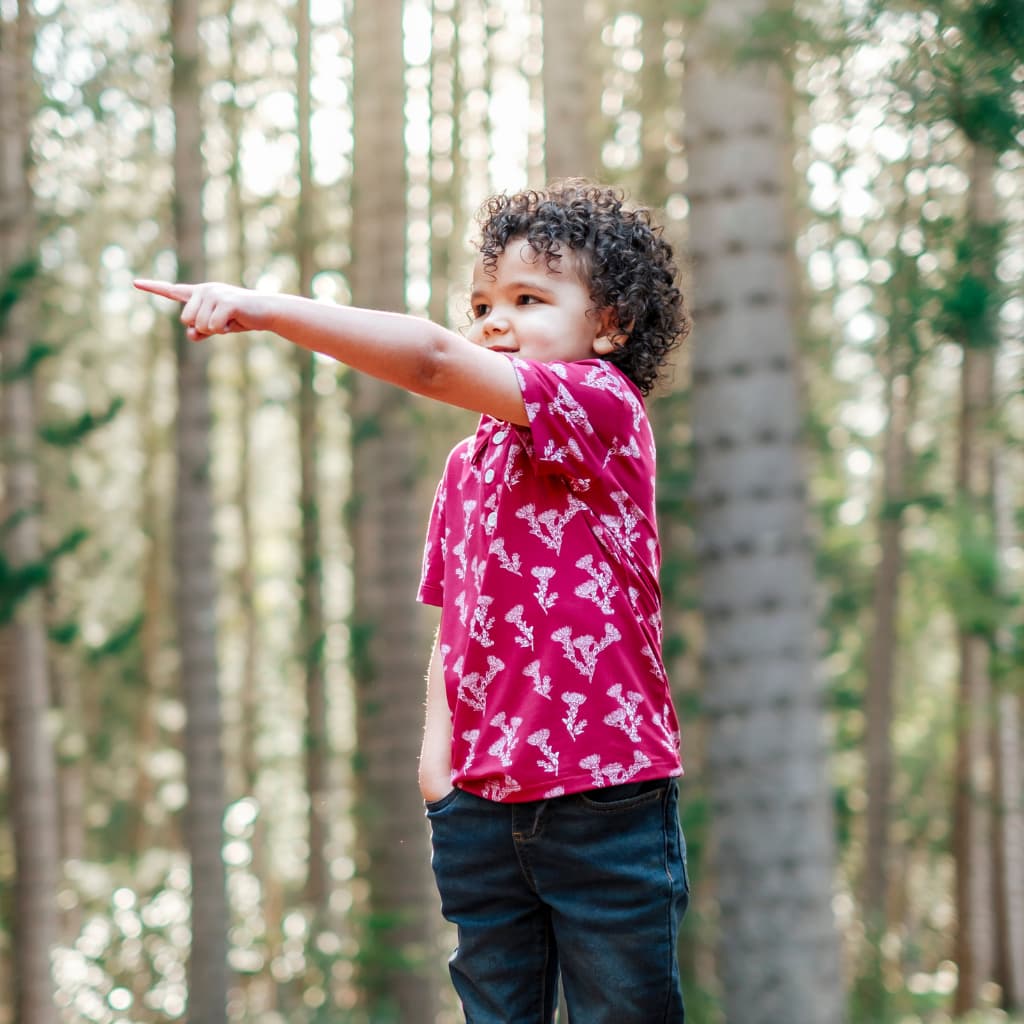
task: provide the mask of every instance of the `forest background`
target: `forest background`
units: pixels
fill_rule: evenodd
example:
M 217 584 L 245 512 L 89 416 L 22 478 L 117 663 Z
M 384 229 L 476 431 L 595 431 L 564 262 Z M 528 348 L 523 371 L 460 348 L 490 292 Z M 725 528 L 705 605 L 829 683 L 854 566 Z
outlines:
M 486 195 L 580 173 L 613 182 L 657 209 L 681 255 L 696 324 L 670 387 L 651 404 L 659 439 L 666 649 L 683 728 L 682 813 L 694 891 L 680 952 L 690 1016 L 700 1024 L 870 1024 L 1006 1020 L 1024 1008 L 1024 835 L 1020 707 L 1024 660 L 1022 509 L 1024 192 L 1021 170 L 1024 13 L 1020 0 L 584 0 L 175 0 L 171 3 L 1 0 L 0 14 L 0 386 L 2 393 L 0 663 L 6 732 L 0 767 L 0 1022 L 446 1022 L 458 1019 L 443 966 L 453 938 L 439 918 L 416 776 L 425 663 L 434 624 L 414 600 L 427 505 L 447 447 L 473 424 L 260 335 L 186 345 L 172 309 L 131 291 L 133 276 L 227 280 L 464 323 L 474 210 Z

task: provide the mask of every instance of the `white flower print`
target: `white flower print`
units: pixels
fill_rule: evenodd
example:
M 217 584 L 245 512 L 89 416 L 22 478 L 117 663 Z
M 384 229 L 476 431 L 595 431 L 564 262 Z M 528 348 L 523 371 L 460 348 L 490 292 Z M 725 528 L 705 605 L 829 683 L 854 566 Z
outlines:
M 534 639 L 534 629 L 523 619 L 524 608 L 523 604 L 517 604 L 505 615 L 505 621 L 515 626 L 518 632 L 514 639 L 517 645 L 527 649 L 533 649 Z
M 549 404 L 549 410 L 552 414 L 556 414 L 585 434 L 590 435 L 594 433 L 585 409 L 573 396 L 564 384 L 559 384 L 554 400 Z
M 469 636 L 483 647 L 488 648 L 494 645 L 494 640 L 489 633 L 495 622 L 494 616 L 488 616 L 489 608 L 495 598 L 479 594 L 476 607 L 469 625 Z
M 554 509 L 549 509 L 537 515 L 535 505 L 531 503 L 526 504 L 516 512 L 516 517 L 527 521 L 531 533 L 557 554 L 560 552 L 566 527 L 578 513 L 588 508 L 585 503 L 569 495 L 567 509 L 561 514 Z
M 665 748 L 673 754 L 678 751 L 680 744 L 680 731 L 671 727 L 672 717 L 672 712 L 670 707 L 666 702 L 661 713 L 655 713 L 652 718 L 653 723 L 657 726 L 661 734 L 660 741 Z
M 578 718 L 580 709 L 587 699 L 583 693 L 567 692 L 561 695 L 561 699 L 568 707 L 566 715 L 562 720 L 569 734 L 574 740 L 582 734 L 586 727 L 587 720 Z
M 617 437 L 613 439 L 603 462 L 603 468 L 606 468 L 613 457 L 619 457 L 640 458 L 641 453 L 635 436 L 630 436 L 628 442 L 622 443 Z
M 491 756 L 498 757 L 503 767 L 510 767 L 512 763 L 512 752 L 518 743 L 517 733 L 523 722 L 522 718 L 517 716 L 506 720 L 506 712 L 499 712 L 491 721 L 491 725 L 500 729 L 503 734 L 502 738 L 496 741 L 488 748 L 488 752 Z
M 480 733 L 478 729 L 464 731 L 461 735 L 461 738 L 468 743 L 469 746 L 465 762 L 462 768 L 462 774 L 468 773 L 475 759 L 476 746 Z
M 641 750 L 633 750 L 634 759 L 633 764 L 628 768 L 624 768 L 619 762 L 613 762 L 602 766 L 600 754 L 591 754 L 579 762 L 580 766 L 590 771 L 594 785 L 597 789 L 606 785 L 621 785 L 631 780 L 638 773 L 652 764 L 650 760 Z
M 633 423 L 633 429 L 638 431 L 643 417 L 643 408 L 641 403 L 634 393 L 628 388 L 624 386 L 622 381 L 605 363 L 588 370 L 582 384 L 596 390 L 605 391 L 615 395 L 624 401 L 629 407 L 632 413 Z
M 622 637 L 619 631 L 612 623 L 605 623 L 604 636 L 600 641 L 588 634 L 573 637 L 570 626 L 563 627 L 553 633 L 551 638 L 563 646 L 565 656 L 585 678 L 592 681 L 599 655 L 608 647 Z
M 538 585 L 534 595 L 542 609 L 547 613 L 559 597 L 557 593 L 548 593 L 549 582 L 556 574 L 555 567 L 539 566 L 532 569 L 531 573 L 538 581 Z
M 623 548 L 631 549 L 641 535 L 637 527 L 642 518 L 627 492 L 612 492 L 611 497 L 618 507 L 621 515 L 617 517 L 606 515 L 601 516 L 601 521 Z
M 504 800 L 521 789 L 521 785 L 513 778 L 506 773 L 502 782 L 492 781 L 486 784 L 481 793 L 483 798 L 491 801 L 500 802 Z
M 497 556 L 500 567 L 504 570 L 516 576 L 522 576 L 520 555 L 518 553 L 509 555 L 506 551 L 504 538 L 497 538 L 490 544 L 489 553 Z
M 665 680 L 666 676 L 659 659 L 652 647 L 648 644 L 642 648 L 642 653 L 650 662 L 652 673 L 661 680 Z
M 607 691 L 607 695 L 618 703 L 620 707 L 604 717 L 604 723 L 622 730 L 634 744 L 640 742 L 639 726 L 643 720 L 643 716 L 638 713 L 638 708 L 642 700 L 642 694 L 634 692 L 630 692 L 623 696 L 621 684 L 615 684 Z
M 541 729 L 529 735 L 527 739 L 528 744 L 537 747 L 542 757 L 535 762 L 546 772 L 553 774 L 558 774 L 559 753 L 551 748 L 548 742 L 550 734 L 549 729 Z
M 553 441 L 549 440 L 544 449 L 542 457 L 545 461 L 564 464 L 570 454 L 577 462 L 582 462 L 584 458 L 582 450 L 574 438 L 570 438 L 565 446 L 556 447 Z
M 604 562 L 595 568 L 593 561 L 593 557 L 588 554 L 576 562 L 576 566 L 589 575 L 591 579 L 575 588 L 575 595 L 592 601 L 606 615 L 610 615 L 614 612 L 611 600 L 619 591 L 618 586 L 613 583 L 613 573 L 610 565 Z
M 500 671 L 505 667 L 504 662 L 492 655 L 488 657 L 488 671 L 484 677 L 478 672 L 471 673 L 460 679 L 457 692 L 457 698 L 476 710 L 481 712 L 485 710 L 487 690 Z M 462 657 L 455 665 L 455 674 L 459 676 L 462 666 Z
M 533 680 L 533 690 L 539 695 L 550 700 L 551 686 L 551 680 L 550 676 L 542 675 L 540 660 L 535 660 L 528 665 L 523 671 L 524 675 Z

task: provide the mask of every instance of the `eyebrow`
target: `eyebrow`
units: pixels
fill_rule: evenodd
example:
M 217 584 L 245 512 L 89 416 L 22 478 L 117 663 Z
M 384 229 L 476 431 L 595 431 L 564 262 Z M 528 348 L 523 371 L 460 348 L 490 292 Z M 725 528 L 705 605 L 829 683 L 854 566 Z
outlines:
M 538 292 L 550 295 L 552 294 L 552 289 L 529 279 L 516 279 L 503 286 L 505 290 L 512 291 L 525 291 Z M 474 299 L 489 289 L 483 286 L 476 286 L 471 292 L 471 299 Z

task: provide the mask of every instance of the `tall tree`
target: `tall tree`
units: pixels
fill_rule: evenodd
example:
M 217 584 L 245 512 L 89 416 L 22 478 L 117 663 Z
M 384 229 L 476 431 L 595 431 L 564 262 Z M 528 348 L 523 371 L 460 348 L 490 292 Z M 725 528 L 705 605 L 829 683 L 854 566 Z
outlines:
M 571 176 L 593 176 L 598 173 L 599 161 L 596 140 L 596 116 L 599 111 L 599 93 L 591 59 L 594 41 L 584 7 L 559 0 L 542 0 L 543 46 L 543 76 L 545 127 L 546 172 L 549 179 Z
M 374 1020 L 432 1020 L 438 1009 L 439 987 L 435 972 L 413 969 L 408 959 L 423 959 L 433 942 L 436 899 L 429 867 L 429 848 L 414 771 L 422 733 L 423 681 L 429 637 L 415 602 L 426 512 L 410 499 L 421 470 L 421 452 L 413 402 L 409 395 L 365 377 L 351 379 L 353 456 L 351 520 L 354 578 L 352 639 L 357 708 L 356 774 L 362 870 L 368 884 L 368 930 L 364 936 L 361 985 Z M 401 0 L 356 0 L 353 11 L 355 136 L 353 187 L 352 293 L 357 305 L 398 311 L 405 309 L 406 159 L 404 148 L 404 73 Z
M 960 409 L 954 505 L 960 554 L 954 600 L 959 661 L 953 818 L 954 894 L 957 921 L 954 954 L 960 973 L 953 1009 L 961 1014 L 979 1005 L 983 985 L 994 978 L 998 959 L 1003 981 L 1020 996 L 1024 910 L 1020 885 L 1003 874 L 1018 856 L 1011 846 L 1020 828 L 1020 817 L 994 815 L 994 805 L 1016 781 L 1003 775 L 1009 757 L 1018 780 L 1021 772 L 1013 729 L 998 730 L 992 719 L 996 680 L 994 652 L 1005 625 L 1006 607 L 1001 590 L 994 470 L 999 454 L 997 357 L 1000 344 L 998 313 L 1001 302 L 998 266 L 1005 227 L 996 194 L 996 170 L 1001 153 L 1020 149 L 1022 122 L 1016 71 L 1024 57 L 1024 29 L 1017 0 L 992 0 L 966 5 L 947 0 L 924 4 L 932 17 L 921 21 L 926 36 L 924 48 L 928 89 L 922 111 L 924 118 L 952 121 L 967 141 L 967 203 L 943 304 L 941 329 L 962 348 Z
M 329 877 L 326 853 L 327 833 L 327 798 L 329 750 L 324 653 L 325 632 L 322 592 L 319 515 L 317 398 L 314 383 L 316 364 L 313 354 L 297 349 L 294 356 L 299 379 L 299 447 L 301 526 L 301 553 L 300 585 L 302 594 L 300 630 L 306 693 L 306 782 L 309 802 L 308 821 L 309 857 L 306 884 L 306 898 L 319 913 L 325 910 L 329 891 Z M 297 210 L 296 247 L 300 294 L 312 296 L 315 246 L 315 204 L 312 175 L 311 146 L 311 29 L 309 0 L 300 0 L 296 5 L 297 69 L 297 127 L 299 146 L 299 193 Z
M 996 623 L 991 618 L 995 533 L 992 515 L 995 395 L 995 350 L 990 307 L 961 320 L 963 353 L 956 479 L 958 528 L 962 555 L 961 571 L 968 582 L 968 599 L 957 606 L 959 669 L 959 688 L 956 713 L 956 749 L 953 839 L 956 871 L 955 898 L 957 917 L 955 956 L 960 976 L 953 1008 L 961 1014 L 979 1005 L 982 985 L 992 977 L 995 964 L 995 918 L 992 846 L 993 837 L 991 720 L 992 682 L 991 655 Z M 975 284 L 989 289 L 994 279 L 994 248 L 991 233 L 994 224 L 993 183 L 994 157 L 990 148 L 976 143 L 971 150 L 967 246 L 963 254 L 967 275 Z
M 10 754 L 10 810 L 15 852 L 14 943 L 15 1019 L 22 1024 L 57 1024 L 49 959 L 60 929 L 55 901 L 60 841 L 55 757 L 47 724 L 50 700 L 43 593 L 39 585 L 46 572 L 39 517 L 40 494 L 36 453 L 37 414 L 33 371 L 37 361 L 32 339 L 36 316 L 31 303 L 37 263 L 33 203 L 27 174 L 31 68 L 34 36 L 30 4 L 21 0 L 10 17 L 0 15 L 0 278 L 4 290 L 0 314 L 0 436 L 3 440 L 4 503 L 0 521 L 2 552 L 0 563 L 0 642 L 4 646 L 6 743 Z
M 176 618 L 186 719 L 185 747 L 188 800 L 185 811 L 186 845 L 191 859 L 192 939 L 189 963 L 189 1019 L 195 1024 L 217 1024 L 226 1020 L 227 986 L 227 910 L 222 821 L 225 807 L 221 709 L 218 685 L 216 611 L 213 547 L 213 506 L 210 475 L 211 421 L 208 381 L 208 347 L 188 342 L 180 323 L 175 334 L 177 362 L 176 483 L 173 530 L 174 561 L 176 573 Z M 174 224 L 180 281 L 203 280 L 206 276 L 202 211 L 203 182 L 199 23 L 199 0 L 173 0 L 171 9 L 172 99 L 175 128 L 174 173 Z
M 835 1024 L 843 1018 L 843 982 L 831 904 L 835 855 L 821 689 L 817 671 L 816 626 L 795 338 L 790 115 L 787 81 L 779 67 L 765 60 L 729 66 L 747 32 L 787 13 L 766 0 L 715 0 L 687 32 L 685 99 L 695 305 L 692 390 L 697 545 L 705 630 L 705 707 L 709 716 L 707 759 L 721 920 L 720 971 L 728 1020 L 746 1023 Z
M 913 341 L 920 316 L 921 288 L 917 278 L 916 261 L 896 251 L 892 287 L 893 307 L 890 311 L 883 368 L 887 416 L 882 455 L 881 506 L 878 517 L 879 560 L 875 572 L 872 603 L 873 621 L 867 664 L 867 687 L 865 699 L 866 827 L 863 880 L 863 909 L 873 940 L 884 927 L 889 876 L 889 836 L 893 771 L 892 731 L 901 579 L 904 565 L 903 529 L 908 491 L 909 446 L 908 441 L 917 348 Z

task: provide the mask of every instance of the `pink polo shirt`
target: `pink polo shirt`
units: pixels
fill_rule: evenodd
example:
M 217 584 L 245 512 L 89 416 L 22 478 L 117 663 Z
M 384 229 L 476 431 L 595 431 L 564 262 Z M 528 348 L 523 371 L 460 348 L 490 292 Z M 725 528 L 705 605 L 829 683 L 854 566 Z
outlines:
M 521 428 L 483 415 L 476 433 L 452 450 L 436 493 L 428 530 L 419 600 L 442 607 L 439 642 L 448 701 L 453 720 L 452 781 L 458 787 L 494 801 L 526 801 L 611 785 L 680 775 L 679 732 L 661 654 L 660 550 L 655 519 L 653 435 L 640 392 L 617 367 L 600 360 L 544 364 L 512 357 L 531 426 Z

